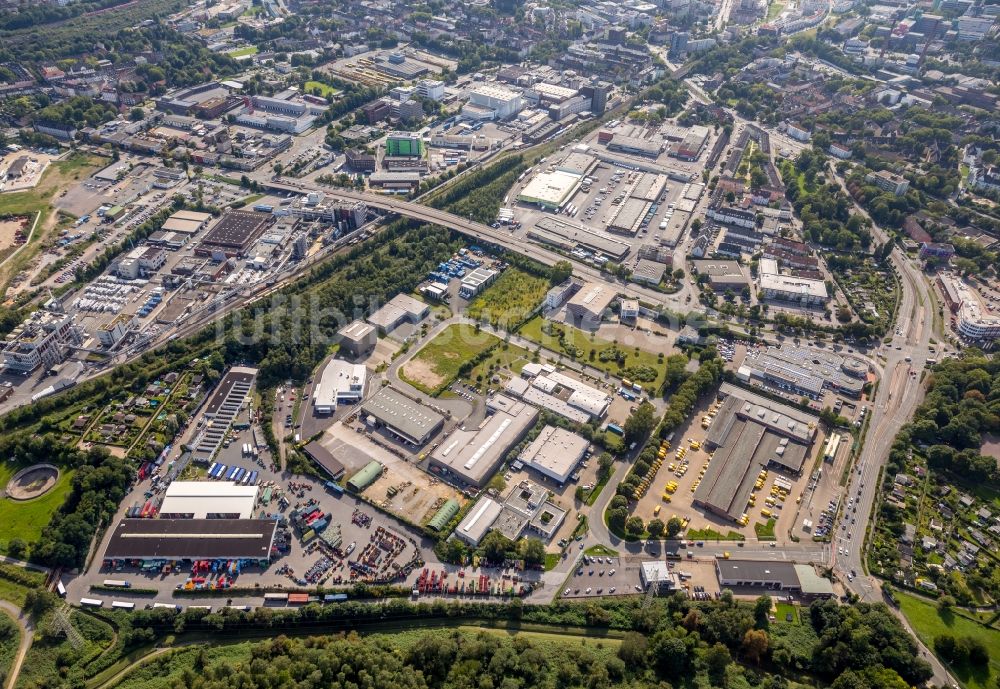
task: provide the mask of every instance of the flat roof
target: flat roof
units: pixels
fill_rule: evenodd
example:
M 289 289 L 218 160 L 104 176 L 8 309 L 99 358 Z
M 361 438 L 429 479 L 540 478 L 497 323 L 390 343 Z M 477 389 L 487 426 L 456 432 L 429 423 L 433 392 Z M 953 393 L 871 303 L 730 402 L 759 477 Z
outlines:
M 640 281 L 647 282 L 654 285 L 659 284 L 662 280 L 667 268 L 666 264 L 661 263 L 648 259 L 640 259 L 634 268 L 632 278 L 635 281 Z
M 557 371 L 544 373 L 544 378 L 572 391 L 567 401 L 570 406 L 580 409 L 595 417 L 603 416 L 611 401 L 610 395 L 577 379 Z
M 783 588 L 799 588 L 800 582 L 794 564 L 786 561 L 722 559 L 716 558 L 716 564 L 721 581 L 738 581 L 768 583 L 780 582 Z
M 646 215 L 651 203 L 645 200 L 631 196 L 618 205 L 614 217 L 608 225 L 609 229 L 613 228 L 630 234 L 634 234 L 638 231 L 640 223 Z
M 580 181 L 581 175 L 557 169 L 551 172 L 541 172 L 535 175 L 521 191 L 517 197 L 521 201 L 532 203 L 539 203 L 551 207 L 555 207 L 561 205 Z
M 390 386 L 381 388 L 373 395 L 362 403 L 362 413 L 371 416 L 412 442 L 422 442 L 443 424 L 444 417 L 431 409 L 416 402 Z
M 572 407 L 566 402 L 533 386 L 527 381 L 521 378 L 511 378 L 505 386 L 506 391 L 530 404 L 547 410 L 577 423 L 587 423 L 591 418 L 589 414 L 579 409 Z
M 166 220 L 161 227 L 161 231 L 168 232 L 173 232 L 188 235 L 195 234 L 201 228 L 202 224 L 200 221 L 182 219 L 171 217 Z
M 241 519 L 122 519 L 115 527 L 103 557 L 118 559 L 265 559 L 269 558 L 277 523 L 273 520 Z
M 240 519 L 248 519 L 252 516 L 258 493 L 258 486 L 245 486 L 232 482 L 206 481 L 173 481 L 167 488 L 158 513 L 165 515 L 192 515 L 196 519 L 204 519 L 212 515 L 235 515 Z
M 503 505 L 489 497 L 484 496 L 470 509 L 466 516 L 459 524 L 455 531 L 455 536 L 473 545 L 477 545 L 491 528 L 502 511 Z
M 534 228 L 530 229 L 528 234 L 529 238 L 544 244 L 571 250 L 578 247 L 582 247 L 594 252 L 603 254 L 614 260 L 620 260 L 626 256 L 632 248 L 629 244 L 617 238 L 595 232 L 582 226 L 570 223 L 559 216 L 545 216 L 536 222 Z
M 829 297 L 824 280 L 795 277 L 759 271 L 759 280 L 760 288 L 765 291 L 772 290 L 815 299 L 825 299 Z M 763 261 L 772 259 L 760 259 Z
M 715 512 L 737 521 L 745 511 L 753 487 L 762 464 L 753 458 L 766 430 L 758 424 L 734 420 L 726 436 L 726 442 L 714 454 L 703 477 L 694 494 L 694 500 Z
M 589 172 L 596 162 L 596 158 L 591 154 L 575 151 L 569 154 L 562 162 L 556 164 L 556 170 L 581 176 L 585 175 Z
M 386 330 L 391 330 L 398 325 L 403 318 L 409 318 L 413 320 L 419 319 L 430 308 L 427 304 L 407 294 L 398 294 L 366 319 L 368 323 Z
M 360 399 L 363 393 L 367 377 L 367 370 L 364 364 L 355 364 L 339 359 L 331 359 L 324 368 L 318 384 L 313 388 L 313 406 L 335 408 L 340 400 L 347 398 L 355 400 Z
M 498 411 L 486 418 L 478 428 L 464 430 L 457 429 L 441 442 L 431 455 L 431 462 L 446 469 L 469 483 L 482 486 L 495 472 L 509 449 L 518 442 L 534 423 L 538 415 L 537 409 L 522 402 L 504 411 Z
M 338 334 L 343 337 L 354 341 L 358 341 L 364 338 L 375 330 L 375 326 L 359 320 L 356 320 L 339 330 Z
M 563 484 L 583 457 L 589 445 L 589 441 L 578 435 L 562 428 L 546 425 L 539 434 L 519 455 L 519 460 Z
M 586 311 L 596 316 L 601 315 L 610 305 L 617 295 L 617 288 L 604 283 L 587 283 L 567 301 L 567 308 L 571 311 Z
M 248 211 L 228 211 L 220 219 L 208 232 L 202 240 L 202 244 L 241 250 L 247 246 L 262 233 L 265 227 L 271 220 L 272 215 Z

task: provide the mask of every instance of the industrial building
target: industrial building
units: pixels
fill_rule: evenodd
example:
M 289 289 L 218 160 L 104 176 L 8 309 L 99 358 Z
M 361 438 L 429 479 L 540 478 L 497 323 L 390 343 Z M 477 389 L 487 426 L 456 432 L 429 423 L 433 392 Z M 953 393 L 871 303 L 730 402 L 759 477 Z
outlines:
M 233 257 L 243 256 L 249 248 L 273 221 L 272 215 L 248 211 L 239 211 L 235 210 L 226 212 L 215 225 L 209 230 L 194 252 L 201 256 L 209 256 L 214 260 L 220 261 Z
M 444 439 L 430 455 L 430 464 L 432 471 L 436 469 L 448 480 L 478 487 L 485 485 L 496 472 L 510 448 L 519 442 L 534 424 L 538 414 L 537 409 L 522 402 L 516 402 L 504 410 L 496 410 L 475 429 L 457 429 Z
M 462 114 L 473 119 L 486 119 L 507 120 L 518 114 L 523 108 L 523 100 L 520 93 L 498 85 L 479 85 L 470 92 L 470 100 L 462 109 Z
M 680 584 L 679 575 L 671 569 L 665 560 L 658 560 L 654 561 L 646 561 L 641 563 L 640 573 L 641 585 L 644 590 L 648 590 L 650 586 L 655 586 L 659 593 L 664 593 L 680 589 Z
M 738 262 L 734 261 L 706 260 L 693 260 L 692 264 L 697 275 L 706 275 L 708 284 L 716 291 L 723 291 L 727 289 L 738 291 L 750 286 L 749 280 Z
M 321 445 L 319 441 L 312 441 L 302 448 L 306 455 L 311 459 L 331 477 L 335 481 L 340 479 L 345 474 L 345 468 L 342 462 L 333 456 L 331 452 Z
M 710 428 L 705 443 L 707 449 L 713 454 L 706 472 L 694 493 L 694 504 L 737 523 L 746 512 L 750 496 L 761 468 L 776 467 L 795 475 L 801 473 L 816 432 L 818 418 L 727 384 L 722 392 L 726 398 Z
M 354 404 L 363 397 L 367 374 L 367 368 L 362 364 L 354 364 L 338 359 L 331 359 L 325 367 L 318 383 L 313 389 L 312 400 L 315 413 L 321 415 L 328 415 L 334 413 L 339 404 Z
M 243 408 L 253 387 L 258 369 L 243 367 L 232 367 L 221 380 L 207 403 L 203 413 L 208 422 L 203 426 L 192 443 L 194 461 L 208 462 L 222 443 L 233 421 Z
M 175 480 L 168 485 L 159 512 L 160 517 L 166 519 L 250 519 L 253 515 L 259 488 L 255 485 L 240 485 L 234 482 L 206 481 L 181 481 Z
M 459 290 L 459 296 L 465 299 L 472 299 L 494 282 L 499 274 L 496 270 L 491 269 L 484 267 L 478 267 L 466 275 L 461 280 L 461 284 Z
M 861 359 L 815 348 L 788 345 L 780 347 L 770 347 L 753 359 L 747 359 L 737 372 L 737 378 L 749 382 L 756 382 L 817 400 L 821 398 L 824 388 L 854 398 L 860 398 L 866 381 L 869 368 L 866 362 Z
M 484 496 L 470 509 L 466 516 L 459 524 L 454 533 L 455 536 L 472 547 L 476 547 L 489 531 L 503 510 L 503 505 L 489 497 Z
M 106 559 L 179 561 L 184 560 L 221 559 L 267 561 L 270 557 L 278 522 L 273 519 L 122 519 L 114 528 L 104 555 Z
M 555 247 L 566 252 L 572 252 L 579 249 L 585 250 L 618 262 L 622 261 L 631 251 L 631 247 L 628 243 L 602 233 L 592 231 L 585 227 L 568 221 L 562 216 L 545 216 L 538 220 L 533 228 L 528 229 L 528 238 L 541 244 Z
M 390 301 L 373 313 L 366 319 L 368 323 L 386 333 L 391 332 L 405 322 L 417 324 L 429 315 L 430 307 L 423 302 L 406 294 L 396 294 Z
M 576 423 L 587 423 L 591 418 L 589 414 L 579 409 L 570 406 L 566 401 L 533 386 L 529 381 L 522 378 L 511 378 L 505 385 L 505 392 L 512 396 L 536 407 L 544 409 Z M 497 396 L 507 399 L 505 396 Z
M 366 464 L 363 468 L 351 476 L 347 481 L 347 486 L 355 492 L 361 492 L 377 480 L 385 471 L 386 467 L 378 461 L 372 460 Z
M 422 445 L 443 426 L 444 417 L 440 414 L 399 392 L 391 387 L 382 387 L 373 395 L 364 401 L 361 408 L 361 414 L 367 424 L 384 426 L 390 433 L 413 445 Z
M 511 489 L 503 504 L 503 509 L 493 524 L 493 528 L 512 540 L 517 540 L 528 531 L 545 541 L 549 541 L 557 531 L 565 519 L 567 511 L 549 500 L 549 490 L 529 480 L 523 480 Z
M 340 352 L 347 354 L 352 357 L 359 358 L 364 356 L 374 349 L 377 342 L 377 332 L 375 326 L 358 319 L 338 330 Z
M 716 558 L 715 565 L 719 583 L 723 587 L 747 587 L 762 588 L 799 593 L 804 598 L 829 598 L 835 595 L 830 580 L 818 576 L 813 566 L 785 561 L 728 559 Z
M 41 366 L 48 368 L 60 363 L 64 360 L 71 345 L 80 343 L 81 338 L 72 315 L 41 310 L 34 312 L 8 335 L 3 345 L 3 369 L 27 375 Z
M 589 448 L 589 441 L 567 430 L 549 425 L 546 425 L 535 439 L 520 453 L 518 460 L 524 464 L 561 485 L 566 483 L 586 454 Z
M 566 307 L 568 315 L 582 327 L 596 327 L 602 320 L 605 312 L 617 296 L 616 288 L 604 283 L 587 283 L 574 295 L 569 300 Z
M 543 208 L 552 210 L 561 207 L 572 195 L 580 184 L 582 175 L 557 169 L 551 172 L 545 171 L 537 173 L 522 189 L 518 196 L 518 201 L 537 205 Z
M 417 134 L 413 133 L 396 131 L 388 134 L 386 140 L 385 147 L 387 156 L 423 157 L 424 153 L 424 144 L 422 138 Z

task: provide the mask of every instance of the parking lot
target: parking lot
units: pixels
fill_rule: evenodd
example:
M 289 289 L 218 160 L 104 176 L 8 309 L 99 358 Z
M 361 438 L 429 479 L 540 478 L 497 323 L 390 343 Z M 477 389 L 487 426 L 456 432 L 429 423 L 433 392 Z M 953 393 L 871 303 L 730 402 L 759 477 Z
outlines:
M 836 484 L 836 479 L 830 476 L 833 472 L 824 471 L 821 482 L 811 481 L 810 474 L 816 455 L 822 451 L 823 438 L 819 437 L 814 443 L 801 476 L 796 476 L 786 471 L 768 468 L 762 488 L 752 494 L 754 503 L 748 524 L 744 526 L 710 512 L 693 504 L 694 492 L 711 458 L 703 445 L 709 429 L 702 426 L 702 419 L 708 419 L 715 402 L 710 399 L 696 407 L 687 424 L 676 431 L 668 455 L 651 486 L 633 511 L 646 522 L 656 517 L 665 522 L 674 517 L 689 521 L 688 528 L 704 532 L 715 532 L 724 537 L 733 531 L 748 540 L 758 540 L 755 524 L 765 524 L 774 518 L 773 530 L 776 543 L 781 544 L 789 541 L 789 534 L 795 527 L 800 504 L 808 508 L 814 503 L 813 493 L 816 485 Z M 792 487 L 784 495 L 771 489 L 778 484 Z M 662 498 L 665 493 L 670 497 L 669 503 Z M 668 484 L 677 484 L 670 491 Z

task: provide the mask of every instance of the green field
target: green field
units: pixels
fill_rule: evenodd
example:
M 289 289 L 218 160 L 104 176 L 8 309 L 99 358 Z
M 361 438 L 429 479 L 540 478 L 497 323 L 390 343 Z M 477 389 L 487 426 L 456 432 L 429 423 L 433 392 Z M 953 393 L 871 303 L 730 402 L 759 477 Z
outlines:
M 790 623 L 795 624 L 799 623 L 798 607 L 787 603 L 780 603 L 775 606 L 776 608 L 775 616 L 778 623 L 786 623 L 786 618 L 789 613 L 792 617 Z
M 492 351 L 489 357 L 473 367 L 467 376 L 468 381 L 474 385 L 481 384 L 487 388 L 497 388 L 502 387 L 502 382 L 495 385 L 492 382 L 492 374 L 497 370 L 505 369 L 519 375 L 524 365 L 530 362 L 532 357 L 531 353 L 520 347 L 504 343 Z
M 687 529 L 686 536 L 689 540 L 718 541 L 726 540 L 729 541 L 742 541 L 746 539 L 740 533 L 730 530 L 726 535 L 710 527 L 706 527 L 701 529 Z
M 226 53 L 231 57 L 236 58 L 254 55 L 258 53 L 258 48 L 255 46 L 248 46 Z
M 996 680 L 1000 675 L 1000 631 L 986 627 L 963 616 L 957 611 L 939 612 L 936 605 L 911 594 L 895 591 L 894 595 L 899 602 L 900 608 L 912 626 L 917 635 L 927 647 L 933 649 L 933 641 L 936 636 L 948 634 L 955 636 L 972 636 L 979 639 L 987 646 L 990 656 L 989 670 L 972 671 L 968 668 L 950 668 L 958 679 L 969 689 L 995 689 Z
M 766 523 L 755 523 L 754 527 L 756 535 L 759 540 L 766 540 L 771 541 L 775 540 L 775 529 L 776 519 L 772 518 L 769 518 Z
M 504 272 L 493 285 L 488 288 L 471 302 L 466 309 L 466 316 L 477 321 L 490 323 L 494 327 L 498 327 L 507 330 L 522 323 L 538 306 L 544 298 L 549 286 L 547 280 L 511 268 Z
M 36 541 L 50 521 L 52 516 L 62 505 L 71 490 L 74 470 L 62 471 L 56 485 L 47 493 L 36 499 L 27 501 L 14 501 L 6 498 L 0 499 L 0 551 L 6 552 L 7 542 L 16 537 L 28 543 Z M 5 466 L 0 472 L 0 485 L 5 485 L 11 474 L 4 474 L 10 470 Z
M 467 364 L 473 363 L 476 357 L 502 342 L 497 337 L 483 332 L 477 332 L 473 326 L 458 324 L 452 324 L 440 333 L 400 369 L 400 378 L 427 394 L 436 394 L 448 387 L 459 375 L 461 369 Z
M 554 352 L 559 352 L 586 365 L 605 371 L 614 376 L 628 378 L 640 382 L 647 391 L 658 391 L 664 380 L 666 365 L 658 355 L 638 348 L 619 345 L 563 323 L 555 324 L 538 315 L 523 326 L 518 334 Z M 620 362 L 615 355 L 622 357 Z M 602 354 L 606 360 L 602 361 Z
M 327 84 L 318 81 L 310 80 L 305 83 L 303 90 L 304 93 L 313 94 L 315 89 L 319 89 L 321 97 L 330 98 L 340 93 L 339 90 Z

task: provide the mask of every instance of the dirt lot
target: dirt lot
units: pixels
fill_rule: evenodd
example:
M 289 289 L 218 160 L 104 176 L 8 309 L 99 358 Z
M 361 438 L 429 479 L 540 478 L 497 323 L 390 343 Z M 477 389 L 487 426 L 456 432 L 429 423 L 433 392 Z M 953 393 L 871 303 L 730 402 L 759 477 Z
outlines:
M 40 180 L 45 170 L 53 159 L 50 155 L 35 151 L 22 151 L 14 153 L 7 153 L 0 161 L 0 170 L 4 170 L 4 178 L 0 186 L 0 191 L 13 191 L 29 189 L 35 187 Z M 26 157 L 30 160 L 24 169 L 24 173 L 19 178 L 10 180 L 6 179 L 6 172 L 15 161 L 22 157 Z
M 665 522 L 672 517 L 690 518 L 689 529 L 713 529 L 724 536 L 733 530 L 748 540 L 757 540 L 754 524 L 767 522 L 761 514 L 762 509 L 769 509 L 777 518 L 774 527 L 775 540 L 780 544 L 789 540 L 789 530 L 795 525 L 798 499 L 807 486 L 816 453 L 821 452 L 824 439 L 820 436 L 814 444 L 801 477 L 769 468 L 763 489 L 754 493 L 756 500 L 748 525 L 744 527 L 693 505 L 694 487 L 702 468 L 708 465 L 710 458 L 704 448 L 697 450 L 692 449 L 691 442 L 703 443 L 708 431 L 701 428 L 701 420 L 713 405 L 710 399 L 696 408 L 687 425 L 677 431 L 667 458 L 646 495 L 640 500 L 634 512 L 646 522 L 656 516 Z M 775 506 L 764 503 L 770 496 L 770 490 L 779 474 L 792 483 L 792 490 L 784 501 L 775 500 Z M 666 484 L 673 480 L 679 485 L 668 504 L 662 498 Z M 676 454 L 680 447 L 688 447 L 685 458 L 688 462 L 686 472 Z M 670 471 L 670 464 L 675 464 L 675 472 Z M 655 514 L 658 505 L 660 514 Z M 802 499 L 807 502 L 808 495 Z
M 22 216 L 0 221 L 0 253 L 21 243 L 25 240 L 30 229 L 30 219 L 26 216 Z M 21 240 L 18 237 L 20 232 L 22 236 Z
M 389 470 L 364 491 L 365 497 L 378 503 L 382 507 L 412 522 L 425 523 L 446 500 L 454 499 L 463 505 L 467 499 L 456 489 L 425 472 L 414 463 L 398 456 L 362 433 L 358 433 L 346 424 L 336 424 L 326 432 L 321 443 L 345 465 L 348 478 L 371 460 L 379 461 Z M 386 494 L 390 487 L 395 487 L 399 492 L 391 498 Z M 380 442 L 389 443 L 383 436 L 377 436 Z

